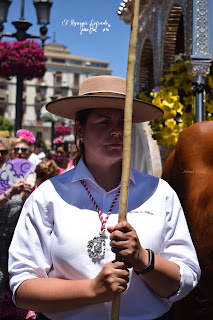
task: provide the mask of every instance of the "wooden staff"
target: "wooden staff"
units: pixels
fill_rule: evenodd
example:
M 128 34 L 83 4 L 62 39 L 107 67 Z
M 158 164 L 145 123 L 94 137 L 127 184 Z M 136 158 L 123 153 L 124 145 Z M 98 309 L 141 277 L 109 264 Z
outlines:
M 139 10 L 140 0 L 133 0 L 132 13 L 132 18 L 130 38 L 129 46 L 128 61 L 127 73 L 126 94 L 125 102 L 124 119 L 124 125 L 123 148 L 122 175 L 121 180 L 121 188 L 119 210 L 118 222 L 124 221 L 126 220 L 127 204 L 128 197 L 129 179 L 130 170 L 131 148 L 132 124 L 132 111 L 133 107 L 134 87 L 134 77 L 136 57 L 137 41 L 138 30 Z M 113 299 L 112 305 L 111 320 L 119 320 L 120 299 L 120 295 Z

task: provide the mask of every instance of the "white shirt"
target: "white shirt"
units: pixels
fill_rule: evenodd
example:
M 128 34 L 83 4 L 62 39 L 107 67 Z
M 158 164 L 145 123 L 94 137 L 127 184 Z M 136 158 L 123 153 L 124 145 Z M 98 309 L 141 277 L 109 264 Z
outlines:
M 107 192 L 97 184 L 82 160 L 78 164 L 75 168 L 44 183 L 32 193 L 26 202 L 21 214 L 10 249 L 9 267 L 11 288 L 14 294 L 19 285 L 26 279 L 35 278 L 43 278 L 78 279 L 93 278 L 98 274 L 105 263 L 114 260 L 115 256 L 111 251 L 108 238 L 107 240 L 105 258 L 95 263 L 89 258 L 87 250 L 87 242 L 100 233 L 101 224 L 98 214 L 87 192 L 79 181 L 83 178 L 102 213 L 107 213 L 117 192 L 119 187 Z M 196 285 L 200 275 L 200 271 L 195 250 L 192 243 L 181 206 L 176 194 L 165 181 L 131 169 L 130 177 L 127 220 L 136 230 L 142 246 L 151 249 L 160 256 L 176 263 L 180 266 L 181 282 L 179 292 L 168 299 L 160 297 L 147 286 L 141 277 L 137 275 L 130 268 L 130 280 L 127 290 L 121 295 L 120 312 L 120 320 L 145 319 L 155 319 L 169 310 L 173 302 L 182 298 L 192 290 Z M 101 320 L 110 319 L 111 313 L 111 303 L 108 302 L 64 312 L 45 314 L 48 318 L 55 320 Z M 118 199 L 107 222 L 106 227 L 116 225 L 118 220 L 119 200 Z
M 28 159 L 32 164 L 33 162 L 34 167 L 35 167 L 40 163 L 42 162 L 42 158 L 38 157 L 40 156 L 34 153 L 31 153 Z

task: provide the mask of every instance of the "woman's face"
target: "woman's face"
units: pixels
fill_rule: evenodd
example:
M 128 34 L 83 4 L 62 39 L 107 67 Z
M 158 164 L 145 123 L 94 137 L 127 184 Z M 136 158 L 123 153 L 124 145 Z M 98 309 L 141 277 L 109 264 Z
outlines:
M 29 155 L 29 146 L 26 144 L 28 143 L 20 142 L 18 143 L 14 146 L 12 148 L 12 152 L 11 159 L 21 158 L 26 159 L 28 159 Z
M 116 162 L 121 161 L 123 152 L 123 133 L 124 115 L 122 110 L 114 109 L 109 109 L 94 109 L 88 117 L 85 127 L 81 126 L 77 120 L 76 123 L 76 130 L 79 138 L 82 138 L 84 143 L 85 149 L 85 155 L 86 161 L 90 160 L 97 163 L 103 163 L 112 164 Z
M 56 163 L 60 164 L 61 163 L 64 161 L 67 161 L 67 156 L 68 158 L 67 152 L 65 152 L 63 146 L 60 146 L 56 148 L 56 155 L 57 153 Z

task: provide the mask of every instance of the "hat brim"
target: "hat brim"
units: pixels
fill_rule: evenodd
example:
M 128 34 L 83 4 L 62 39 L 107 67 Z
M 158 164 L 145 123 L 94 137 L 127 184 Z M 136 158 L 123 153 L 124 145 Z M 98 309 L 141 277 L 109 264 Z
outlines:
M 75 120 L 76 113 L 81 110 L 93 108 L 108 108 L 124 110 L 125 106 L 125 96 L 123 97 L 109 96 L 83 95 L 81 96 L 74 96 L 62 98 L 49 102 L 46 106 L 46 109 L 50 112 L 61 117 L 70 119 Z M 164 112 L 159 108 L 153 104 L 136 99 L 133 99 L 133 122 L 138 123 L 153 120 L 162 116 Z

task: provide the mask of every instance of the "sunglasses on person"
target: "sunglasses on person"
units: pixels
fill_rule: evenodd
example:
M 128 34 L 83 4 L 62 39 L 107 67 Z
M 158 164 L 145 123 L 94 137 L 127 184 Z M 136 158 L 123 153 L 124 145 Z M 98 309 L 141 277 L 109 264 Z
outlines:
M 20 149 L 22 153 L 24 153 L 28 152 L 29 149 L 27 148 L 21 147 L 23 148 L 16 147 L 14 147 L 11 149 L 15 152 L 19 152 Z
M 7 155 L 8 154 L 8 150 L 0 150 L 0 154 L 3 156 Z

